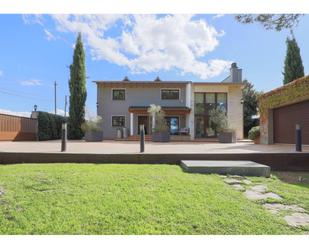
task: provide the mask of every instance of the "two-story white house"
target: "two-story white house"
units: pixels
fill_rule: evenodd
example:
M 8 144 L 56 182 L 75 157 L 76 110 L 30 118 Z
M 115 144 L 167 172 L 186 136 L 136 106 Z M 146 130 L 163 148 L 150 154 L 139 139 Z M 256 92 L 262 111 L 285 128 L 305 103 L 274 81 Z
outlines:
M 153 81 L 131 81 L 127 78 L 121 81 L 112 81 L 106 80 L 94 81 L 97 85 L 97 114 L 103 118 L 103 133 L 104 139 L 116 139 L 117 129 L 125 127 L 131 137 L 139 134 L 139 125 L 144 124 L 146 135 L 151 134 L 152 120 L 147 110 L 151 104 L 160 105 L 166 114 L 166 119 L 170 129 L 170 133 L 176 137 L 183 130 L 190 131 L 187 135 L 188 139 L 211 138 L 216 137 L 216 133 L 212 130 L 209 120 L 209 111 L 214 108 L 219 107 L 226 111 L 230 128 L 235 129 L 237 138 L 242 139 L 243 133 L 242 76 L 242 70 L 237 67 L 236 63 L 232 63 L 230 71 L 230 75 L 221 82 L 203 82 L 181 81 L 163 81 L 158 78 Z

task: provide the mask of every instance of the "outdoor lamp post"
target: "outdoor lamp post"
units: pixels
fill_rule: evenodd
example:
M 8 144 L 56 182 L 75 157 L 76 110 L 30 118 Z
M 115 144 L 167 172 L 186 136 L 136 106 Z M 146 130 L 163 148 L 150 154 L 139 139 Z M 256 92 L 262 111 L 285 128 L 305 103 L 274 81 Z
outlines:
M 34 108 L 35 113 L 37 111 L 37 107 L 38 107 L 35 103 Z
M 145 133 L 144 129 L 144 125 L 140 125 L 139 129 L 140 127 L 140 152 L 142 153 L 144 152 L 145 142 L 145 136 L 144 132 Z
M 302 150 L 302 145 L 301 132 L 301 128 L 299 124 L 296 124 L 296 150 L 297 152 L 301 152 Z
M 62 133 L 61 139 L 62 137 L 61 142 L 61 152 L 62 152 L 66 151 L 67 137 L 67 124 L 65 120 L 62 124 L 62 131 L 61 135 Z

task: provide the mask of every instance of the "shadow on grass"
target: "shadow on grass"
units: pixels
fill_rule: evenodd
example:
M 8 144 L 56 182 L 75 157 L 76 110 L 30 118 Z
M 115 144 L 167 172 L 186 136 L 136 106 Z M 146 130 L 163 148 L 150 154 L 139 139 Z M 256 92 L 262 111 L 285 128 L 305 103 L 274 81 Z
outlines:
M 272 174 L 276 176 L 279 179 L 284 182 L 302 187 L 309 188 L 309 172 L 287 172 L 273 171 Z

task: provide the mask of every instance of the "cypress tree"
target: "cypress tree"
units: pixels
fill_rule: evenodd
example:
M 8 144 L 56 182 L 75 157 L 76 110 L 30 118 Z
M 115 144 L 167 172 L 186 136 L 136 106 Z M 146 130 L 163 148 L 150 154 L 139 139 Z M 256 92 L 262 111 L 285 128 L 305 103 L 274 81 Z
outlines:
M 299 48 L 294 36 L 293 35 L 292 39 L 287 38 L 286 42 L 287 44 L 287 50 L 284 65 L 284 71 L 283 75 L 284 75 L 283 83 L 286 84 L 296 79 L 304 76 L 304 68 L 303 66 Z
M 79 33 L 76 41 L 73 58 L 73 62 L 70 66 L 70 77 L 69 82 L 70 98 L 69 103 L 70 101 L 68 124 L 68 139 L 80 139 L 84 136 L 84 132 L 82 131 L 81 126 L 85 121 L 85 103 L 87 94 L 86 89 L 86 81 L 85 58 L 85 54 L 83 46 L 81 34 Z

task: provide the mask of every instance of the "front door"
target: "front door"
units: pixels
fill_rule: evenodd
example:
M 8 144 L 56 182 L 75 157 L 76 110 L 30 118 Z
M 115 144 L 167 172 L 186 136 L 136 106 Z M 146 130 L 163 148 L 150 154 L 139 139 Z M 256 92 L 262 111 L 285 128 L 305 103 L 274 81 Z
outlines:
M 149 134 L 149 117 L 147 116 L 138 116 L 138 134 L 140 134 L 140 125 L 144 125 L 145 133 L 146 135 Z

